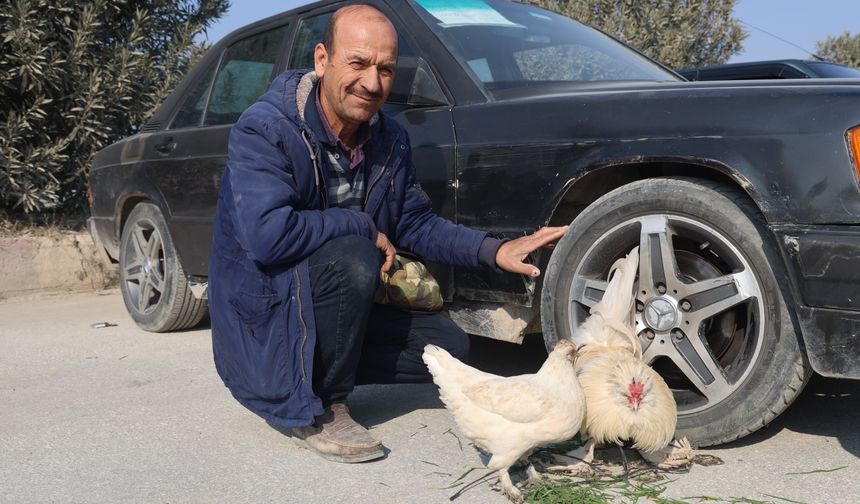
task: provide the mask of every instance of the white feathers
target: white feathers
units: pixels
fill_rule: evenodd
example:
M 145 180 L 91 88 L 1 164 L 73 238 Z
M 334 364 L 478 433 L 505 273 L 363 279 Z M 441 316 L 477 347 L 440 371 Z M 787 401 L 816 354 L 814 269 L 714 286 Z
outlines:
M 575 375 L 572 361 L 575 347 L 567 341 L 558 344 L 538 373 L 509 377 L 501 377 L 480 371 L 460 362 L 442 349 L 431 345 L 426 346 L 423 358 L 440 390 L 440 397 L 465 435 L 493 455 L 488 467 L 492 469 L 505 469 L 536 447 L 570 439 L 578 432 L 584 413 L 584 397 Z
M 638 246 L 612 266 L 611 277 L 602 300 L 592 308 L 590 317 L 575 331 L 573 340 L 581 344 L 576 364 L 579 380 L 586 396 L 587 412 L 582 434 L 600 442 L 620 443 L 628 439 L 633 441 L 635 447 L 645 451 L 655 451 L 666 447 L 673 438 L 677 419 L 676 404 L 671 391 L 660 376 L 641 359 L 642 348 L 633 328 L 633 287 L 638 268 Z
M 602 299 L 591 310 L 591 316 L 582 323 L 574 332 L 571 339 L 581 350 L 591 351 L 597 347 L 626 347 L 634 354 L 641 357 L 642 351 L 641 346 L 633 330 L 633 287 L 638 269 L 638 246 L 625 257 L 615 262 L 610 270 L 610 280 Z

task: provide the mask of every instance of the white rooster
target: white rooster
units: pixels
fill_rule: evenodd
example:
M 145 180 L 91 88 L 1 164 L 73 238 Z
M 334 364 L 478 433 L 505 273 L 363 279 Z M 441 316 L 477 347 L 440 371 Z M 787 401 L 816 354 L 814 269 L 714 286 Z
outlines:
M 511 481 L 508 469 L 520 459 L 526 459 L 535 448 L 567 440 L 575 436 L 582 424 L 585 410 L 585 400 L 573 366 L 576 347 L 572 342 L 562 340 L 557 344 L 537 373 L 508 377 L 501 377 L 477 370 L 457 360 L 441 348 L 431 345 L 425 346 L 423 358 L 440 390 L 440 396 L 464 434 L 492 456 L 486 467 L 497 471 L 503 492 L 515 503 L 523 502 L 523 494 Z M 541 477 L 530 463 L 527 470 L 530 483 Z
M 638 246 L 624 258 L 618 260 L 611 268 L 610 280 L 602 300 L 591 309 L 591 316 L 574 331 L 572 338 L 579 350 L 575 363 L 578 377 L 586 398 L 586 415 L 581 431 L 582 438 L 587 440 L 585 446 L 566 454 L 582 461 L 575 465 L 550 467 L 554 471 L 563 470 L 577 473 L 588 472 L 593 458 L 595 445 L 605 443 L 620 443 L 630 439 L 645 459 L 661 467 L 672 467 L 688 463 L 694 452 L 685 438 L 671 446 L 678 418 L 673 394 L 662 378 L 642 360 L 642 349 L 633 327 L 634 300 L 633 287 L 638 268 Z

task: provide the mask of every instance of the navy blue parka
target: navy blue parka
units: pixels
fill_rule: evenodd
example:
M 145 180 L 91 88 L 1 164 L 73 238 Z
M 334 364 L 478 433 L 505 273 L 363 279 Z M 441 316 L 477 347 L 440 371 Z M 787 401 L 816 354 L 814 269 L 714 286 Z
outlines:
M 406 130 L 380 112 L 372 122 L 372 136 L 364 148 L 368 181 L 364 213 L 325 205 L 325 174 L 321 171 L 319 142 L 302 115 L 317 77 L 306 71 L 288 71 L 277 77 L 263 96 L 244 112 L 230 133 L 227 166 L 223 176 L 215 218 L 209 277 L 209 297 L 214 359 L 218 373 L 235 398 L 253 412 L 278 425 L 292 427 L 312 424 L 314 416 L 322 413 L 322 404 L 312 389 L 313 356 L 316 336 L 307 258 L 328 240 L 347 235 L 358 235 L 373 239 L 377 229 L 387 235 L 396 248 L 409 250 L 431 261 L 478 268 L 478 252 L 486 233 L 462 227 L 436 215 L 417 179 Z

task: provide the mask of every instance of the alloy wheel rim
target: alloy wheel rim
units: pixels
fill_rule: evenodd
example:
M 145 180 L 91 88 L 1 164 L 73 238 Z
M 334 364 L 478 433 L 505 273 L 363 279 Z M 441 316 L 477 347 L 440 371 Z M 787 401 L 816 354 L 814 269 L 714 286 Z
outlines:
M 569 323 L 572 331 L 584 321 L 590 308 L 600 300 L 606 287 L 608 267 L 638 244 L 640 248 L 639 277 L 636 284 L 636 331 L 642 344 L 644 360 L 660 372 L 674 392 L 680 414 L 691 414 L 710 408 L 730 397 L 748 377 L 759 357 L 763 341 L 764 302 L 762 290 L 748 260 L 725 234 L 704 223 L 685 217 L 667 214 L 651 214 L 630 219 L 603 233 L 587 250 L 575 271 L 569 294 Z
M 134 224 L 126 247 L 125 254 L 126 261 L 123 267 L 124 281 L 130 303 L 138 314 L 147 315 L 156 309 L 165 293 L 166 284 L 165 280 L 166 262 L 162 237 L 152 222 L 143 220 Z

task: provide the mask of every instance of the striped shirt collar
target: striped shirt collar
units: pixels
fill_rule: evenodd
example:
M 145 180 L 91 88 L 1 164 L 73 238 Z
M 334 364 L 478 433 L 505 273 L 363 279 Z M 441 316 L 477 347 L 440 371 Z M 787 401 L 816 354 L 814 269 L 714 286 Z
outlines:
M 321 89 L 319 83 L 316 84 L 314 93 L 315 99 L 315 103 L 317 115 L 325 131 L 322 141 L 338 148 L 348 156 L 350 169 L 353 170 L 363 162 L 364 158 L 363 145 L 370 139 L 371 133 L 370 125 L 366 122 L 360 125 L 357 134 L 357 143 L 354 148 L 350 148 L 343 143 L 334 132 L 327 118 L 321 105 L 320 96 Z

